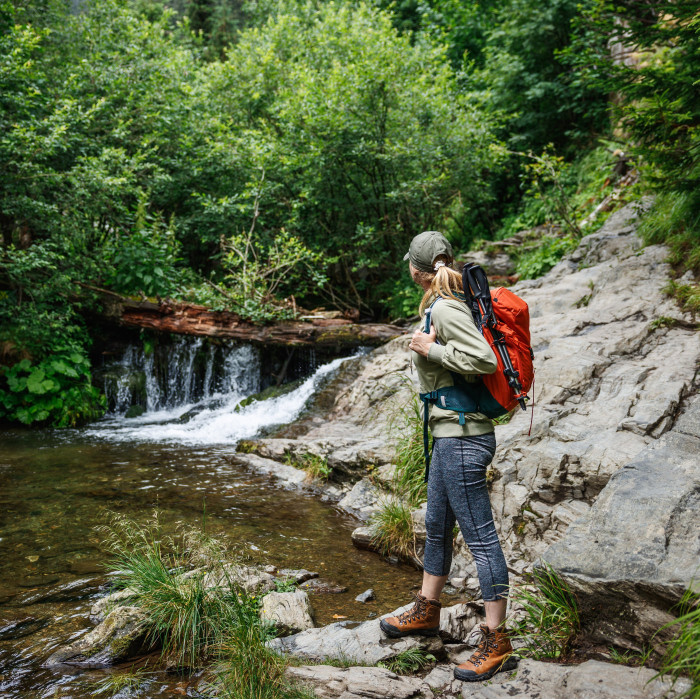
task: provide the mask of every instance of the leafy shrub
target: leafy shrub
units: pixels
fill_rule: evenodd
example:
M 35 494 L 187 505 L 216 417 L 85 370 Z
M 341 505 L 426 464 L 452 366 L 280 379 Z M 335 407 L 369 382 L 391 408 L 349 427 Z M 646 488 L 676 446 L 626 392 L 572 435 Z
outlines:
M 564 255 L 576 248 L 578 242 L 570 237 L 558 238 L 544 235 L 536 248 L 521 255 L 518 259 L 516 269 L 517 273 L 524 279 L 532 279 L 543 275 L 555 266 Z
M 524 643 L 518 652 L 536 659 L 553 658 L 560 658 L 568 652 L 571 642 L 580 629 L 578 601 L 568 585 L 550 565 L 544 562 L 543 566 L 532 573 L 530 581 L 520 586 L 512 587 L 510 593 L 512 602 L 524 609 L 524 618 L 513 625 L 513 636 Z
M 45 423 L 60 427 L 74 427 L 84 422 L 100 418 L 106 408 L 106 398 L 91 384 L 90 365 L 88 358 L 75 346 L 67 345 L 56 347 L 50 355 L 36 363 L 26 358 L 10 366 L 0 366 L 0 375 L 3 380 L 0 386 L 0 417 L 19 421 L 25 424 Z

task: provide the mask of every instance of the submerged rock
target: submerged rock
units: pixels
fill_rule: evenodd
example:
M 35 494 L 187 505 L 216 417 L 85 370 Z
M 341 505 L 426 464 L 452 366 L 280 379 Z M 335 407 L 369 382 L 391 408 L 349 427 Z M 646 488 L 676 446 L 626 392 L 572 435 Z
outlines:
M 146 616 L 138 607 L 120 606 L 111 611 L 100 624 L 71 644 L 60 648 L 45 661 L 47 666 L 62 664 L 76 665 L 86 667 L 99 667 L 110 666 L 148 651 L 150 647 L 146 640 L 147 633 Z
M 264 620 L 275 624 L 280 635 L 288 635 L 310 629 L 315 626 L 313 619 L 311 606 L 306 592 L 297 590 L 293 592 L 270 592 L 263 598 L 260 616 Z
M 374 599 L 375 597 L 374 590 L 370 588 L 358 595 L 355 599 L 357 602 L 366 603 Z

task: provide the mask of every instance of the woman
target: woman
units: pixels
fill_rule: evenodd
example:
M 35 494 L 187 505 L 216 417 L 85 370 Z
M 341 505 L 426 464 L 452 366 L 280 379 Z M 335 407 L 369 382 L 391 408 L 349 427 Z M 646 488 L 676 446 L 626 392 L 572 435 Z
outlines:
M 493 459 L 496 445 L 492 421 L 480 413 L 461 414 L 434 404 L 430 406 L 429 425 L 434 441 L 428 483 L 423 584 L 412 608 L 401 614 L 383 619 L 380 624 L 383 631 L 391 637 L 420 634 L 433 635 L 438 634 L 441 606 L 439 599 L 449 573 L 452 557 L 453 528 L 456 521 L 475 560 L 486 614 L 486 625 L 481 625 L 482 639 L 476 651 L 467 662 L 455 668 L 455 678 L 466 681 L 482 681 L 499 671 L 513 669 L 516 663 L 510 641 L 504 627 L 509 582 L 507 567 L 495 528 L 486 482 L 486 469 Z M 451 245 L 440 232 L 428 231 L 414 237 L 406 257 L 412 277 L 425 291 L 420 307 L 421 315 L 430 301 L 431 331 L 416 330 L 409 346 L 423 393 L 455 384 L 451 372 L 461 375 L 468 382 L 478 380 L 478 375 L 493 373 L 497 368 L 497 357 L 477 328 L 463 297 L 461 275 L 452 268 L 453 256 Z

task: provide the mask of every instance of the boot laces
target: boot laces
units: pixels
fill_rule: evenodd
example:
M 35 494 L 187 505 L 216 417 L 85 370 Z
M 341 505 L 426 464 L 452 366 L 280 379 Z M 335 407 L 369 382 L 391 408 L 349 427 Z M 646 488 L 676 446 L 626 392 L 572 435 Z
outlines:
M 475 652 L 470 656 L 469 661 L 476 666 L 478 666 L 489 657 L 492 651 L 496 651 L 498 648 L 498 644 L 495 637 L 495 631 L 491 630 L 487 631 L 487 627 L 481 624 L 480 629 L 482 637 Z
M 419 597 L 418 594 L 414 594 L 414 606 L 396 617 L 400 624 L 407 624 L 410 622 L 417 621 L 426 616 L 428 603 L 427 599 Z

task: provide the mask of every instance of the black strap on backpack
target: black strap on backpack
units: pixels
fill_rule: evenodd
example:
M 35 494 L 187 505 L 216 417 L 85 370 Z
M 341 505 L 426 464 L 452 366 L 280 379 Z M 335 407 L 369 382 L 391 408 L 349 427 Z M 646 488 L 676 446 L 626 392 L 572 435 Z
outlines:
M 504 335 L 498 330 L 498 323 L 493 310 L 493 305 L 487 277 L 484 271 L 480 266 L 473 263 L 468 263 L 463 267 L 462 278 L 464 293 L 468 304 L 471 310 L 475 323 L 482 333 L 485 326 L 489 329 L 493 338 L 495 348 L 499 355 L 504 368 L 503 372 L 522 409 L 526 410 L 524 395 L 519 379 L 519 373 L 514 368 L 506 347 Z

